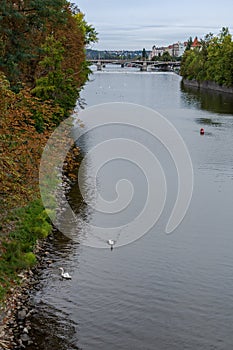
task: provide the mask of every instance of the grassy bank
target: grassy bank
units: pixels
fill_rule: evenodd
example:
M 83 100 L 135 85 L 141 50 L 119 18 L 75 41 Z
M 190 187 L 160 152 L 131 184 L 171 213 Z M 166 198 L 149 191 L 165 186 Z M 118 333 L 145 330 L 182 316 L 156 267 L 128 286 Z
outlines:
M 36 257 L 33 251 L 38 239 L 46 238 L 51 231 L 52 227 L 45 210 L 40 200 L 35 200 L 24 207 L 13 211 L 5 220 L 5 225 L 14 226 L 14 229 L 8 234 L 3 234 L 0 246 L 0 301 L 2 301 L 9 290 L 13 286 L 20 283 L 20 278 L 18 275 L 21 270 L 31 268 L 36 262 Z

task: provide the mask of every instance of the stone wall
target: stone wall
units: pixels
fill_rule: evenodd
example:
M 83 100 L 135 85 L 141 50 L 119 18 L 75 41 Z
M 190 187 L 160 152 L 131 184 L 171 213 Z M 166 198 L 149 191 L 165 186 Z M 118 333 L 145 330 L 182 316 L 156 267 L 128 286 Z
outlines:
M 197 88 L 205 89 L 209 89 L 222 92 L 229 93 L 233 94 L 233 87 L 229 87 L 218 85 L 218 84 L 214 82 L 208 81 L 199 82 L 195 80 L 191 80 L 183 79 L 182 81 L 185 86 L 191 86 Z

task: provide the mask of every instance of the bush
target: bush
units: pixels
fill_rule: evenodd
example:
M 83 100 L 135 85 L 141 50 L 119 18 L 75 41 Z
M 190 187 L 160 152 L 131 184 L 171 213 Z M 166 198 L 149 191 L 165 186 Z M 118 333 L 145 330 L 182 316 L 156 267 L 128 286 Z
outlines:
M 36 257 L 33 250 L 38 239 L 47 237 L 51 231 L 52 227 L 46 212 L 40 200 L 36 200 L 25 207 L 15 211 L 11 216 L 15 223 L 15 230 L 10 235 L 10 237 L 2 241 L 1 248 L 2 253 L 0 257 L 0 300 L 3 298 L 12 281 L 17 281 L 18 279 L 17 273 L 23 269 L 31 268 L 36 262 Z
M 25 253 L 23 257 L 23 259 L 27 267 L 33 267 L 31 266 L 35 265 L 36 261 L 36 257 L 34 253 L 30 252 L 26 253 Z

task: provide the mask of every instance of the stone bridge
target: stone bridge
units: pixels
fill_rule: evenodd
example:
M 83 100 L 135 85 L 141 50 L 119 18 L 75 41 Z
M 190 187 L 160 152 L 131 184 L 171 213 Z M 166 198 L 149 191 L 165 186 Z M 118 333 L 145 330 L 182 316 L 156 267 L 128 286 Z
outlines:
M 155 68 L 167 70 L 174 70 L 175 68 L 179 69 L 180 67 L 180 62 L 168 61 L 169 62 L 163 61 L 155 61 L 139 60 L 119 59 L 98 59 L 94 60 L 87 60 L 93 64 L 97 65 L 97 70 L 101 71 L 103 67 L 107 64 L 112 64 L 121 65 L 122 68 L 126 66 L 138 67 L 142 71 L 147 71 L 148 66 Z

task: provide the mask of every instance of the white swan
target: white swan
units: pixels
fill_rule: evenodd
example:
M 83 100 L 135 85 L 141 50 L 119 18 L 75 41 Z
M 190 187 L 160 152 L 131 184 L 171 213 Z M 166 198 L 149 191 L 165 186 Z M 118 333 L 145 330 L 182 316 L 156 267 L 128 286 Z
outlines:
M 71 279 L 72 278 L 69 274 L 68 272 L 64 272 L 64 270 L 61 266 L 59 269 L 61 270 L 61 276 L 66 279 Z
M 111 246 L 111 249 L 113 249 L 114 244 L 115 246 L 116 241 L 110 239 L 106 242 Z

